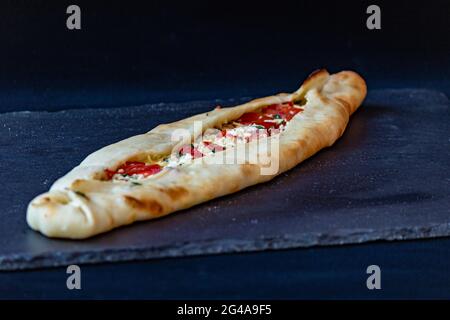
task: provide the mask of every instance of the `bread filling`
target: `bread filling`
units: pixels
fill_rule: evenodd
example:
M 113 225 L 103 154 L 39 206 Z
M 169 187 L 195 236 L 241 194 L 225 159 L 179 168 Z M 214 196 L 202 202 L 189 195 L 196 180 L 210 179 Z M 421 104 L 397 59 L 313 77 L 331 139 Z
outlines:
M 135 184 L 139 184 L 145 179 L 153 177 L 164 170 L 181 166 L 191 163 L 195 159 L 211 155 L 235 147 L 240 143 L 247 143 L 262 138 L 268 137 L 283 132 L 291 119 L 297 114 L 303 110 L 302 106 L 291 102 L 270 105 L 263 107 L 257 111 L 244 113 L 241 117 L 229 123 L 225 123 L 219 128 L 211 128 L 206 130 L 198 141 L 182 146 L 179 150 L 156 161 L 151 158 L 146 162 L 129 161 L 122 165 L 116 170 L 105 170 L 107 180 L 111 180 L 114 182 L 130 182 Z

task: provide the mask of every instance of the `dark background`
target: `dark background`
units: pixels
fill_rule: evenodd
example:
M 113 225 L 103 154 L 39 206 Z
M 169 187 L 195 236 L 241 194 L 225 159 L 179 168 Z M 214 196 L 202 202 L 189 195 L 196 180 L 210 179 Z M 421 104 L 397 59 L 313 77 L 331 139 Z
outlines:
M 431 88 L 450 94 L 450 40 L 450 1 L 292 1 L 145 1 L 140 2 L 126 1 L 1 1 L 0 9 L 0 111 L 33 110 L 58 110 L 70 108 L 115 107 L 163 101 L 181 101 L 263 95 L 295 89 L 309 72 L 323 66 L 333 72 L 344 68 L 357 70 L 366 78 L 369 88 Z M 89 266 L 83 267 L 84 286 L 82 291 L 74 292 L 65 289 L 66 274 L 64 268 L 0 274 L 1 298 L 332 298 L 450 298 L 450 276 L 448 272 L 450 239 L 370 244 L 350 246 L 158 260 L 144 262 Z M 379 264 L 383 271 L 382 290 L 375 292 L 365 288 L 366 268 L 369 264 Z M 76 3 L 82 9 L 82 31 L 68 31 L 65 25 L 67 5 Z M 377 3 L 382 10 L 382 30 L 368 31 L 365 26 L 367 5 Z
M 256 96 L 295 89 L 312 70 L 325 67 L 332 71 L 354 69 L 364 75 L 370 88 L 423 87 L 449 91 L 450 49 L 450 5 L 448 1 L 376 1 L 382 12 L 382 30 L 367 30 L 366 25 L 368 1 L 96 1 L 7 1 L 0 2 L 0 110 L 54 110 L 67 108 L 124 106 L 164 101 L 179 101 L 248 96 Z M 76 2 L 82 9 L 82 30 L 71 31 L 66 28 L 66 7 Z

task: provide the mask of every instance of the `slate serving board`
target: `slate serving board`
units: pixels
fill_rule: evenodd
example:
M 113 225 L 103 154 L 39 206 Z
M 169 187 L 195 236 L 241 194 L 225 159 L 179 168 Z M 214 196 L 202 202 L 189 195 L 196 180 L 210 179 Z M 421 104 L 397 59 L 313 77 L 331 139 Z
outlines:
M 345 134 L 333 147 L 324 150 L 295 168 L 266 184 L 252 187 L 242 191 L 157 220 L 139 223 L 83 241 L 51 240 L 27 228 L 25 220 L 26 206 L 33 197 L 47 190 L 53 181 L 64 174 L 90 153 L 103 146 L 148 130 L 162 122 L 168 122 L 210 109 L 216 105 L 233 105 L 241 100 L 148 105 L 115 109 L 70 110 L 59 112 L 24 112 L 0 114 L 0 175 L 2 183 L 0 194 L 0 270 L 26 269 L 74 264 L 205 254 L 355 243 L 384 239 L 394 240 L 450 236 L 450 123 L 449 102 L 445 95 L 434 90 L 372 90 L 363 105 L 353 117 Z

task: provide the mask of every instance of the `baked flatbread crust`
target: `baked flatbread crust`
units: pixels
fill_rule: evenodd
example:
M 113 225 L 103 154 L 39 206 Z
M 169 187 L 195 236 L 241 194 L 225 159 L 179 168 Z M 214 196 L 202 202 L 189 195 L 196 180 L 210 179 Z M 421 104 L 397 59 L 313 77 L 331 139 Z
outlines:
M 292 168 L 325 147 L 331 146 L 343 133 L 351 115 L 359 106 L 366 96 L 366 83 L 357 73 L 346 71 L 331 75 L 325 70 L 319 70 L 310 75 L 298 90 L 290 95 L 284 93 L 254 100 L 241 105 L 229 108 L 221 108 L 172 123 L 159 125 L 147 133 L 135 136 L 105 147 L 89 155 L 83 162 L 53 184 L 50 191 L 35 198 L 28 206 L 27 221 L 30 227 L 49 237 L 83 239 L 137 221 L 160 217 L 224 195 L 236 192 L 246 187 L 267 181 L 279 174 Z M 167 170 L 142 185 L 135 186 L 104 180 L 105 169 L 115 169 L 126 161 L 138 161 L 171 153 L 179 141 L 171 141 L 172 132 L 177 129 L 187 129 L 194 135 L 194 121 L 202 121 L 204 129 L 215 127 L 238 118 L 243 114 L 271 104 L 285 103 L 291 101 L 306 101 L 303 112 L 296 114 L 291 120 L 285 131 L 279 135 L 279 153 L 270 155 L 280 164 L 277 172 L 272 174 L 260 174 L 265 165 L 257 163 L 209 164 L 199 161 L 171 170 Z M 258 149 L 250 143 L 248 152 L 258 153 Z M 218 154 L 226 157 L 234 150 L 228 149 Z

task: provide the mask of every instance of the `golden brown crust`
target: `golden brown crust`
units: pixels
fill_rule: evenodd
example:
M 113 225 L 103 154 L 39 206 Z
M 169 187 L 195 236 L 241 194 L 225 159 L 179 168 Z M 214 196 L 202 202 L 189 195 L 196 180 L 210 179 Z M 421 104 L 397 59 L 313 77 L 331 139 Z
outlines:
M 161 215 L 163 212 L 163 206 L 156 200 L 151 199 L 141 200 L 135 198 L 131 196 L 125 195 L 124 196 L 125 203 L 131 208 L 134 209 L 141 211 L 147 212 L 151 217 L 155 217 Z
M 86 238 L 138 220 L 146 220 L 162 216 L 197 204 L 218 197 L 235 192 L 252 185 L 270 180 L 275 176 L 293 167 L 323 148 L 332 145 L 343 133 L 351 115 L 362 102 L 366 94 L 366 86 L 364 80 L 357 74 L 351 71 L 344 71 L 330 76 L 326 70 L 318 70 L 309 76 L 298 90 L 291 94 L 283 94 L 257 99 L 236 107 L 217 109 L 169 124 L 162 124 L 145 134 L 132 137 L 101 149 L 87 157 L 81 164 L 55 183 L 49 192 L 34 199 L 28 207 L 27 218 L 29 226 L 48 236 L 78 239 Z M 280 103 L 289 101 L 306 101 L 303 112 L 297 114 L 279 137 L 279 153 L 273 152 L 270 164 L 278 163 L 279 167 L 274 173 L 262 174 L 267 165 L 260 163 L 254 164 L 247 161 L 223 165 L 196 161 L 189 165 L 172 170 L 168 170 L 142 185 L 136 186 L 108 181 L 102 181 L 105 169 L 115 169 L 126 161 L 134 160 L 138 161 L 170 153 L 178 141 L 171 141 L 171 135 L 174 130 L 185 129 L 195 135 L 194 121 L 202 121 L 204 129 L 217 126 L 239 117 L 243 114 L 269 104 Z M 260 155 L 260 151 L 254 143 L 247 143 L 247 153 Z M 231 157 L 233 152 L 231 148 L 212 157 Z M 270 142 L 275 143 L 274 138 L 270 137 Z

